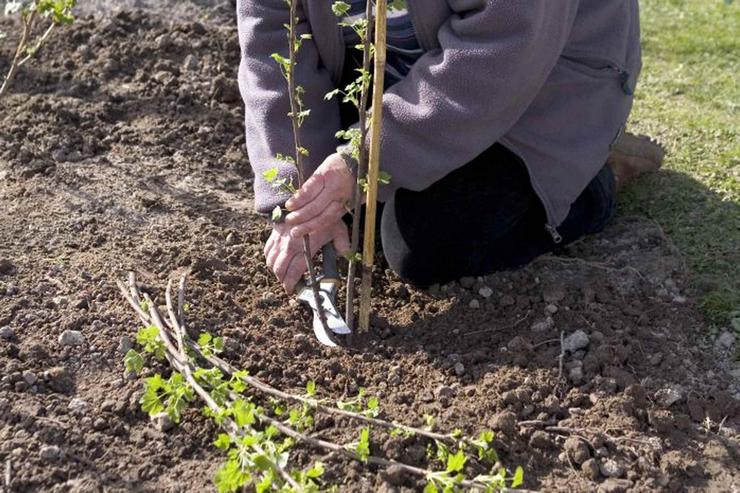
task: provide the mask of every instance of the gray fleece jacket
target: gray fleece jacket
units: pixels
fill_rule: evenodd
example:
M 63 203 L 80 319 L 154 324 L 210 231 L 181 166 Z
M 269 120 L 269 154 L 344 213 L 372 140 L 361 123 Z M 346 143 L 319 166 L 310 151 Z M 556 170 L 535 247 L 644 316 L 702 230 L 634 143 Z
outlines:
M 641 66 L 638 0 L 408 0 L 408 9 L 424 53 L 407 77 L 385 92 L 381 148 L 381 168 L 392 176 L 391 183 L 380 188 L 380 201 L 388 200 L 398 187 L 420 191 L 471 160 L 497 141 L 518 154 L 527 165 L 533 187 L 546 209 L 548 226 L 555 227 L 565 219 L 573 202 L 606 162 L 609 149 L 625 124 L 632 105 L 632 96 Z M 268 212 L 287 198 L 262 179 L 262 171 L 278 166 L 283 176 L 295 175 L 290 166 L 275 159 L 276 154 L 293 154 L 287 89 L 279 67 L 269 56 L 273 53 L 287 54 L 285 25 L 289 21 L 286 0 L 238 0 L 238 24 L 242 54 L 239 80 L 246 111 L 246 136 L 249 159 L 255 172 L 255 201 L 258 212 Z M 303 0 L 299 13 L 301 33 L 312 33 L 313 39 L 304 43 L 298 59 L 297 80 L 306 89 L 305 104 L 312 111 L 301 129 L 303 145 L 311 151 L 306 163 L 311 173 L 338 145 L 335 135 L 340 126 L 337 100 L 326 101 L 323 95 L 335 88 L 342 74 L 345 51 L 342 35 L 331 9 L 332 0 Z

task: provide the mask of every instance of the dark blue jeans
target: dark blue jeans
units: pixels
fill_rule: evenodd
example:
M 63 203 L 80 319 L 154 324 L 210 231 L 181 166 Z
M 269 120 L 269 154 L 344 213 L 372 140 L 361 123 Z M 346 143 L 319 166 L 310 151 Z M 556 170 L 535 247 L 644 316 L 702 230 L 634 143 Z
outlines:
M 573 204 L 567 218 L 557 229 L 563 240 L 558 245 L 545 227 L 546 218 L 543 206 L 532 188 L 526 167 L 516 155 L 500 144 L 495 144 L 474 160 L 443 178 L 425 190 L 417 192 L 401 189 L 386 203 L 381 216 L 381 236 L 383 252 L 391 268 L 407 282 L 421 286 L 447 282 L 466 276 L 486 275 L 495 271 L 519 267 L 546 253 L 586 235 L 600 231 L 614 215 L 616 194 L 613 174 L 608 166 L 604 166 Z

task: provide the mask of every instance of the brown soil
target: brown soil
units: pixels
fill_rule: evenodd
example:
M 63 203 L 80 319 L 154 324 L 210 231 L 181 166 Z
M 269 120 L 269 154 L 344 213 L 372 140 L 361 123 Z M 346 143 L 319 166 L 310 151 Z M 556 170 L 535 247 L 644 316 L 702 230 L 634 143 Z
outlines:
M 526 487 L 546 491 L 739 491 L 739 392 L 722 357 L 706 339 L 706 324 L 692 303 L 681 259 L 655 223 L 637 218 L 620 218 L 604 232 L 521 270 L 419 291 L 380 266 L 375 284 L 376 315 L 372 332 L 357 339 L 354 350 L 329 350 L 318 345 L 310 332 L 310 314 L 283 294 L 263 264 L 261 249 L 269 228 L 252 212 L 250 172 L 245 157 L 241 107 L 235 76 L 239 53 L 233 23 L 161 22 L 148 14 L 124 12 L 108 18 L 84 19 L 56 38 L 24 71 L 0 111 L 0 328 L 11 328 L 0 341 L 0 458 L 10 491 L 198 491 L 211 489 L 211 477 L 222 457 L 211 444 L 216 430 L 192 409 L 181 426 L 165 434 L 155 429 L 137 404 L 141 382 L 124 379 L 119 340 L 137 329 L 134 315 L 118 295 L 114 281 L 134 269 L 150 293 L 159 295 L 168 278 L 189 272 L 190 324 L 228 337 L 228 359 L 284 390 L 301 389 L 310 378 L 316 380 L 323 395 L 339 398 L 363 388 L 380 397 L 385 415 L 419 426 L 426 414 L 436 416 L 438 429 L 461 428 L 470 433 L 492 426 L 504 464 L 526 468 Z M 345 491 L 412 491 L 423 485 L 412 478 L 396 477 L 333 459 L 326 474 Z M 418 462 L 419 442 L 399 439 L 375 445 L 376 453 Z M 562 371 L 567 383 L 559 383 L 560 332 L 570 335 L 580 329 L 588 335 L 588 346 L 565 355 Z M 84 344 L 64 347 L 57 338 L 67 329 L 82 331 Z M 341 434 L 347 423 L 324 420 L 324 434 Z M 0 72 L 7 70 L 10 45 L 6 39 L 0 54 Z M 302 448 L 297 459 L 303 463 L 320 455 Z M 493 291 L 488 299 L 478 293 L 485 286 Z

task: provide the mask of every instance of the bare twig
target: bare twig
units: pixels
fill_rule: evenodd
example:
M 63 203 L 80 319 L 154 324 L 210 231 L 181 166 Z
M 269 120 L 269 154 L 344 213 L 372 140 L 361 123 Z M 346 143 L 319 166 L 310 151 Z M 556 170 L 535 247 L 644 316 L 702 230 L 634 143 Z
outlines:
M 560 338 L 553 338 L 555 339 L 550 339 L 542 341 L 539 342 L 533 345 L 532 348 L 533 350 L 545 345 L 547 345 L 560 342 Z
M 21 65 L 22 56 L 25 51 L 27 46 L 38 16 L 38 12 L 34 11 L 22 19 L 23 26 L 23 30 L 15 52 L 14 57 L 9 70 L 0 89 L 0 98 L 2 98 L 8 91 L 15 77 L 17 72 Z M 22 63 L 26 63 L 24 59 Z
M 641 280 L 645 280 L 644 276 L 639 270 L 632 266 L 614 267 L 602 262 L 596 262 L 574 257 L 566 257 L 550 255 L 543 255 L 535 260 L 535 262 L 540 262 L 549 261 L 558 262 L 564 264 L 575 264 L 582 265 L 610 272 L 623 272 L 627 271 L 636 274 Z
M 9 492 L 10 490 L 10 486 L 12 478 L 12 466 L 11 459 L 7 457 L 5 465 L 4 478 L 5 487 Z
M 532 311 L 528 311 L 526 314 L 521 317 L 511 324 L 503 327 L 497 327 L 475 331 L 465 333 L 464 335 L 467 336 L 480 334 L 495 331 L 508 330 L 514 328 L 526 320 Z
M 38 40 L 35 44 L 33 48 L 29 50 L 29 52 L 18 64 L 18 68 L 23 66 L 32 58 L 35 53 L 48 38 L 56 26 L 56 23 L 52 23 Z
M 561 330 L 560 339 L 561 351 L 558 357 L 558 363 L 559 367 L 558 376 L 558 387 L 563 381 L 563 372 L 565 353 L 565 332 Z

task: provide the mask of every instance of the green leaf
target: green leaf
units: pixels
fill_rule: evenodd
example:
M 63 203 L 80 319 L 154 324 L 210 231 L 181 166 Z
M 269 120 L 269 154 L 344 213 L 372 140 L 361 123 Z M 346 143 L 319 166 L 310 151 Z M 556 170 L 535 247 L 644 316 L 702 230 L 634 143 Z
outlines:
M 314 396 L 316 393 L 316 382 L 312 380 L 311 380 L 307 382 L 306 387 L 306 394 L 309 396 Z
M 146 353 L 150 353 L 157 359 L 164 359 L 165 351 L 164 342 L 159 337 L 159 329 L 154 326 L 147 326 L 138 331 L 135 337 L 137 343 L 141 345 Z
M 349 11 L 351 7 L 347 2 L 341 1 L 337 1 L 332 4 L 332 10 L 335 16 L 342 17 L 346 16 Z
M 423 491 L 423 493 L 439 493 L 439 491 L 434 482 L 430 481 L 428 481 Z
M 271 220 L 274 222 L 278 222 L 282 219 L 283 213 L 282 209 L 278 204 L 273 210 L 271 214 Z
M 513 487 L 511 488 L 516 488 L 522 485 L 523 484 L 524 476 L 524 471 L 522 467 L 518 466 L 515 471 L 514 477 L 513 477 L 511 486 Z
M 377 397 L 371 397 L 367 403 L 367 409 L 364 414 L 369 417 L 373 417 L 373 418 L 378 416 L 380 411 L 379 406 L 379 401 Z
M 314 479 L 321 477 L 324 473 L 325 469 L 322 462 L 317 461 L 311 469 L 306 472 L 306 477 Z
M 223 450 L 228 450 L 231 445 L 231 439 L 228 434 L 220 433 L 217 439 L 214 444 L 218 449 Z
M 265 181 L 269 183 L 271 183 L 275 181 L 278 177 L 279 173 L 279 169 L 276 167 L 263 171 L 262 175 Z
M 366 427 L 361 430 L 360 439 L 355 448 L 355 452 L 361 462 L 367 462 L 370 455 L 370 431 L 369 427 Z
M 277 62 L 279 64 L 284 67 L 289 67 L 290 65 L 290 60 L 287 58 L 277 53 L 272 53 L 271 58 Z
M 124 363 L 126 372 L 133 372 L 137 375 L 142 372 L 144 361 L 143 356 L 138 352 L 131 348 L 124 356 Z
M 457 473 L 462 471 L 467 460 L 467 458 L 462 450 L 458 450 L 457 453 L 448 455 L 447 459 L 446 472 L 453 472 Z
M 223 337 L 215 337 L 213 341 L 213 349 L 216 353 L 220 353 L 223 352 L 224 348 L 224 341 Z
M 229 459 L 215 474 L 214 481 L 219 493 L 232 493 L 237 491 L 243 486 L 251 482 L 252 478 L 250 473 L 242 470 L 240 461 L 237 455 Z
M 255 423 L 255 405 L 239 398 L 239 400 L 235 401 L 232 408 L 232 413 L 237 426 L 242 427 L 251 425 Z
M 197 342 L 199 346 L 199 347 L 203 348 L 207 347 L 210 343 L 212 339 L 212 335 L 208 332 L 204 332 L 199 335 L 199 337 Z
M 383 185 L 387 185 L 390 184 L 391 180 L 391 175 L 388 173 L 384 171 L 380 170 L 379 172 L 378 183 Z
M 145 380 L 145 391 L 140 399 L 140 403 L 142 406 L 142 410 L 152 416 L 157 414 L 165 410 L 165 407 L 160 396 L 160 391 L 164 389 L 166 385 L 166 383 L 159 373 Z

